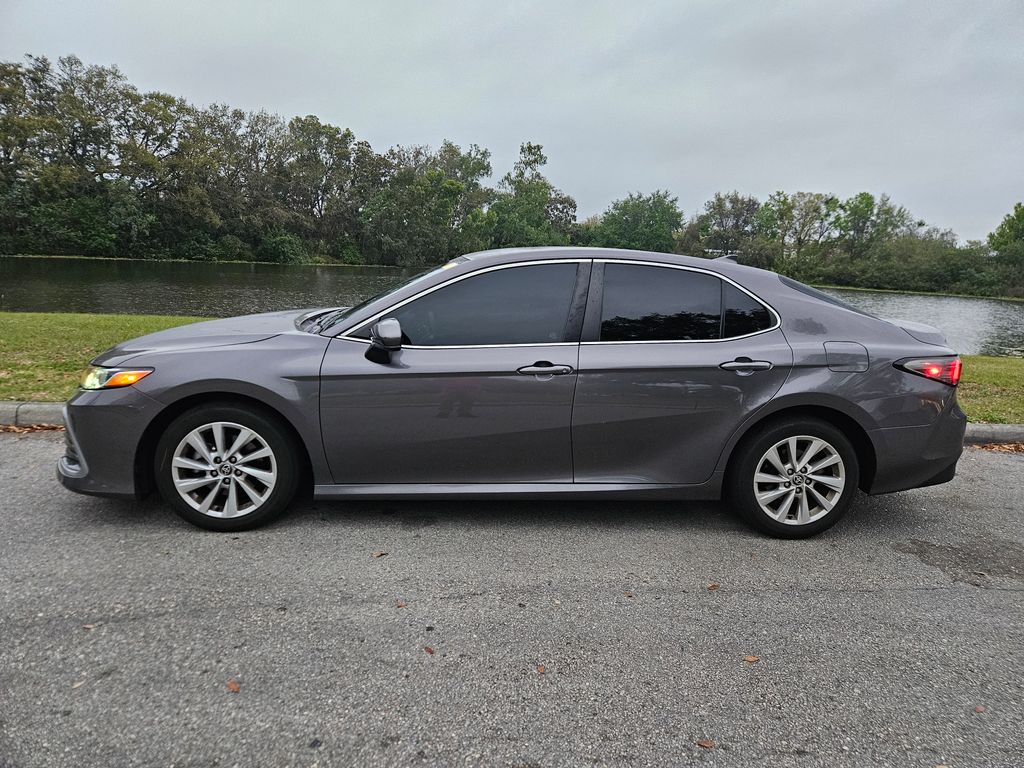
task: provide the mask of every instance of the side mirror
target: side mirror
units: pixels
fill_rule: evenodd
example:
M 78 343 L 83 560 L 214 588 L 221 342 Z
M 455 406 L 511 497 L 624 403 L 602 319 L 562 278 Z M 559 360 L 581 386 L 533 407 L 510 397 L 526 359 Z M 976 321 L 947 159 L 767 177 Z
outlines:
M 371 329 L 370 345 L 365 353 L 365 357 L 373 362 L 381 364 L 388 364 L 391 360 L 391 353 L 400 350 L 402 346 L 402 331 L 399 321 L 394 318 L 386 318 L 375 324 Z

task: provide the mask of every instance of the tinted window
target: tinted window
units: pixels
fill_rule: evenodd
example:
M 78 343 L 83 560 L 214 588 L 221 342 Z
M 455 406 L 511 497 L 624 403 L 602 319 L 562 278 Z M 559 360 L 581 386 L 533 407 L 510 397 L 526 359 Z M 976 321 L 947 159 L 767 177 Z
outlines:
M 725 314 L 723 324 L 723 338 L 731 338 L 758 332 L 769 328 L 773 323 L 773 319 L 767 308 L 742 291 L 731 284 L 723 282 L 724 286 L 724 294 Z
M 538 344 L 564 341 L 566 323 L 573 295 L 577 271 L 576 263 L 514 267 L 498 270 L 467 278 L 432 292 L 384 315 L 397 318 L 401 324 L 405 343 L 418 346 L 450 346 L 504 344 Z M 369 337 L 364 328 L 357 336 Z
M 600 341 L 703 340 L 719 338 L 721 321 L 721 282 L 714 276 L 677 269 L 608 263 L 604 268 L 604 284 Z

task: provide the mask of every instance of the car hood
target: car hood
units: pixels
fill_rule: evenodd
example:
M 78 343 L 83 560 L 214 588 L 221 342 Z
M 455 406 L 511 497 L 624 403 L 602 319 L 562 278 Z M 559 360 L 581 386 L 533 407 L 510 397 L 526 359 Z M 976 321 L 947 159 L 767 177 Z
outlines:
M 131 358 L 144 353 L 176 351 L 251 343 L 264 340 L 285 332 L 296 330 L 298 320 L 309 317 L 313 312 L 309 310 L 288 310 L 194 323 L 165 330 L 139 337 L 122 343 L 104 352 L 91 362 L 95 365 L 119 365 Z

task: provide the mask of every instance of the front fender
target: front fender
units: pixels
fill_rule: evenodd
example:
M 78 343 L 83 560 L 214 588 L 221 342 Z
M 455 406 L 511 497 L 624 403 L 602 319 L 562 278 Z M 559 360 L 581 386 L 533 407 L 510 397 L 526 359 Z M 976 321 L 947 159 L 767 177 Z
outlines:
M 225 347 L 145 355 L 145 365 L 155 368 L 155 373 L 136 385 L 141 391 L 161 404 L 167 409 L 190 399 L 238 396 L 256 401 L 275 411 L 291 425 L 303 443 L 310 458 L 315 479 L 330 477 L 320 431 L 320 368 L 328 340 L 319 336 L 303 334 L 284 334 L 261 342 Z

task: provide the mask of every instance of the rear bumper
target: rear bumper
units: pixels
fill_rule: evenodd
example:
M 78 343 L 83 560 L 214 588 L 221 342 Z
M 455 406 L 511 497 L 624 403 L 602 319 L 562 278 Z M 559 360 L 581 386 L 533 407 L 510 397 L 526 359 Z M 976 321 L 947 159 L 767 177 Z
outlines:
M 967 419 L 957 403 L 955 397 L 951 397 L 937 419 L 930 425 L 887 428 L 868 432 L 875 449 L 876 465 L 873 480 L 865 490 L 871 494 L 880 494 L 939 484 L 952 480 L 955 475 L 956 465 L 962 452 Z
M 78 493 L 114 497 L 135 497 L 139 488 L 135 463 L 137 449 L 146 427 L 161 408 L 161 404 L 131 388 L 106 391 L 78 391 L 64 407 L 65 453 L 57 462 L 56 472 L 58 480 L 68 489 Z

